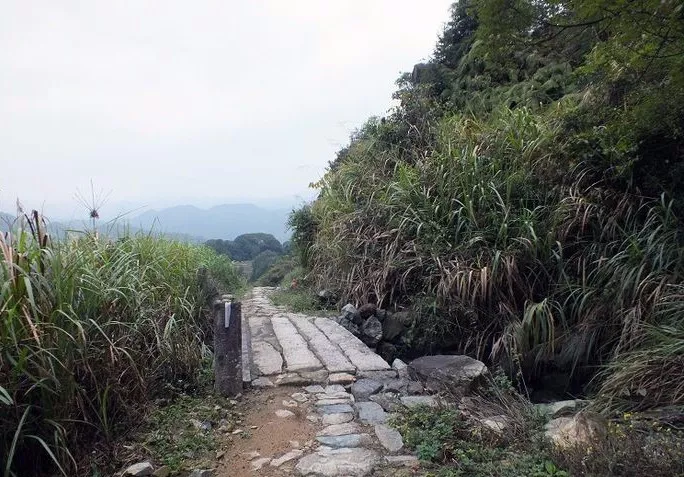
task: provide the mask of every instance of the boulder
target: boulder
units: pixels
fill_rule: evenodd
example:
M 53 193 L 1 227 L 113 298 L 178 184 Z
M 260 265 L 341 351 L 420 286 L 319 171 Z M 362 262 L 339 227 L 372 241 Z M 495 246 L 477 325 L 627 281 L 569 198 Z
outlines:
M 356 325 L 361 325 L 363 321 L 355 306 L 348 303 L 342 309 L 342 316 L 346 320 L 351 322 Z
M 150 462 L 141 462 L 130 466 L 124 471 L 123 475 L 131 477 L 142 477 L 151 476 L 154 469 Z
M 574 416 L 570 417 L 561 417 L 553 419 L 546 424 L 545 429 L 545 435 L 552 443 L 561 448 L 571 447 L 579 444 L 584 445 L 589 445 L 593 439 L 604 438 L 607 433 L 607 428 L 606 419 L 597 414 L 581 412 Z
M 570 414 L 574 414 L 580 409 L 584 407 L 589 403 L 585 400 L 576 399 L 574 400 L 566 400 L 547 403 L 541 403 L 534 406 L 537 411 L 541 414 L 549 417 L 554 418 Z
M 374 346 L 378 344 L 382 338 L 383 332 L 382 324 L 376 317 L 372 316 L 366 319 L 361 328 L 361 340 L 369 346 Z
M 486 365 L 476 359 L 463 355 L 436 355 L 432 356 L 425 356 L 412 361 L 409 365 L 409 373 L 412 378 L 424 383 L 427 389 L 433 391 L 444 391 L 457 396 L 463 396 L 471 392 L 481 384 L 488 372 Z
M 362 319 L 366 319 L 370 317 L 375 315 L 377 310 L 377 306 L 375 304 L 369 303 L 364 305 L 363 305 L 358 309 L 358 313 Z
M 398 338 L 405 332 L 407 328 L 401 320 L 396 318 L 399 313 L 391 314 L 388 313 L 382 323 L 383 333 L 383 341 L 394 341 Z

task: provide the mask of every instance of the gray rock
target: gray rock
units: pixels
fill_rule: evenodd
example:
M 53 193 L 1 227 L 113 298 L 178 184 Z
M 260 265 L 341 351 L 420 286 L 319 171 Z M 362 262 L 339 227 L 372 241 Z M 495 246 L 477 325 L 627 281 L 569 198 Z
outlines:
M 358 378 L 367 378 L 374 379 L 380 381 L 397 378 L 397 371 L 392 369 L 388 370 L 370 370 L 366 371 L 362 370 L 358 370 L 357 375 Z
M 320 436 L 315 439 L 322 444 L 334 448 L 360 447 L 372 445 L 372 440 L 369 434 L 352 434 L 333 436 Z
M 375 425 L 375 432 L 378 439 L 385 449 L 391 452 L 396 452 L 403 448 L 403 440 L 401 434 L 395 429 L 383 424 Z
M 187 476 L 190 477 L 213 477 L 214 474 L 212 470 L 200 469 L 195 469 Z
M 364 400 L 368 400 L 370 396 L 377 393 L 383 388 L 383 384 L 379 382 L 372 379 L 365 378 L 359 380 L 352 384 L 351 388 L 351 392 L 355 398 L 355 399 L 360 401 Z
M 384 424 L 387 420 L 387 414 L 380 405 L 374 402 L 362 402 L 355 404 L 358 411 L 359 419 L 366 424 Z
M 424 391 L 423 385 L 418 382 L 414 381 L 409 381 L 407 389 L 407 391 L 409 395 L 422 394 Z
M 348 373 L 333 373 L 329 375 L 328 382 L 331 384 L 346 384 L 351 383 L 355 380 L 354 376 Z
M 322 386 L 318 385 L 310 385 L 310 386 L 303 387 L 305 391 L 312 394 L 322 393 L 326 392 Z
M 511 420 L 506 416 L 500 414 L 496 416 L 487 417 L 483 419 L 478 419 L 477 422 L 483 427 L 490 430 L 496 434 L 503 435 L 504 431 L 510 426 Z
M 413 455 L 401 455 L 397 456 L 386 456 L 385 460 L 388 465 L 396 467 L 403 466 L 412 466 L 418 464 L 418 458 Z
M 394 360 L 398 353 L 397 347 L 393 344 L 386 341 L 381 341 L 377 347 L 377 352 L 385 361 L 389 363 Z
M 361 337 L 362 341 L 369 346 L 374 346 L 379 343 L 383 336 L 383 331 L 382 324 L 375 316 L 371 316 L 362 323 L 361 330 L 362 335 Z
M 370 474 L 380 461 L 380 457 L 377 452 L 369 449 L 359 448 L 342 448 L 338 449 L 322 449 L 315 453 L 307 455 L 300 459 L 295 468 L 298 473 L 305 476 L 310 475 L 329 477 L 343 476 L 364 477 Z
M 295 449 L 290 451 L 278 458 L 276 458 L 270 461 L 270 466 L 279 467 L 285 463 L 292 460 L 301 457 L 305 451 L 299 449 Z
M 438 407 L 439 403 L 438 399 L 433 396 L 407 396 L 399 398 L 402 404 L 409 408 L 419 406 Z
M 330 425 L 340 424 L 349 422 L 353 420 L 354 416 L 352 413 L 334 413 L 332 414 L 326 414 L 322 416 L 322 424 L 327 426 Z
M 402 378 L 393 379 L 384 381 L 383 386 L 383 391 L 387 392 L 391 392 L 405 394 L 407 393 L 408 385 L 408 379 Z
M 342 393 L 346 393 L 345 389 L 342 385 L 338 384 L 332 384 L 325 387 L 325 394 Z
M 317 433 L 317 436 L 337 436 L 342 435 L 359 433 L 360 431 L 359 425 L 353 422 L 347 422 L 345 423 L 329 425 Z
M 296 373 L 284 373 L 276 376 L 275 385 L 302 385 L 307 384 L 312 381 L 303 377 Z
M 398 313 L 393 314 L 388 314 L 385 318 L 382 323 L 382 328 L 383 332 L 382 339 L 390 342 L 394 341 L 398 338 L 405 332 L 407 328 L 401 320 L 397 318 Z
M 275 411 L 276 416 L 280 418 L 287 418 L 294 417 L 295 415 L 292 411 L 281 409 Z
M 324 400 L 339 399 L 350 401 L 354 401 L 354 396 L 346 392 L 332 392 L 330 393 L 326 393 L 318 394 L 317 397 L 318 401 Z
M 407 378 L 408 376 L 408 365 L 400 359 L 399 360 L 398 358 L 393 360 L 392 364 L 392 368 L 396 370 L 397 371 L 400 378 Z
M 271 461 L 271 458 L 265 457 L 264 458 L 260 458 L 252 461 L 251 464 L 252 469 L 256 471 L 257 470 L 259 470 Z
M 151 476 L 154 469 L 150 462 L 141 462 L 130 466 L 124 471 L 123 476 L 142 477 Z
M 332 404 L 334 405 L 322 406 L 319 408 L 319 412 L 323 414 L 328 414 L 349 413 L 353 413 L 353 408 L 348 404 Z
M 317 401 L 315 405 L 318 406 L 327 406 L 341 404 L 348 404 L 351 400 L 344 398 L 340 399 L 321 399 Z
M 308 398 L 306 394 L 305 393 L 301 393 L 297 392 L 299 393 L 294 393 L 291 395 L 292 399 L 300 403 L 303 403 L 308 401 Z
M 390 393 L 381 393 L 370 396 L 370 400 L 378 404 L 387 412 L 394 412 L 401 408 L 401 403 L 397 395 Z
M 342 317 L 341 315 L 342 320 L 354 325 L 360 325 L 363 321 L 357 309 L 351 304 L 346 304 L 342 309 Z M 340 322 L 340 324 L 344 326 L 344 323 Z
M 155 477 L 168 477 L 171 475 L 171 471 L 170 467 L 166 466 L 161 466 L 153 472 L 152 476 Z
M 275 385 L 271 380 L 265 377 L 260 377 L 250 382 L 253 387 L 261 388 L 270 387 L 274 387 Z
M 412 378 L 425 383 L 426 387 L 432 391 L 444 391 L 457 396 L 464 396 L 478 387 L 483 382 L 488 370 L 484 363 L 465 355 L 435 355 L 433 356 L 425 356 L 412 361 L 409 365 L 409 373 Z
M 358 308 L 358 312 L 361 318 L 365 320 L 366 319 L 376 314 L 377 310 L 377 306 L 375 304 L 370 303 L 366 304 L 365 304 Z
M 589 401 L 576 399 L 578 400 L 567 400 L 548 403 L 542 403 L 534 405 L 535 410 L 536 410 L 542 414 L 554 418 L 567 414 L 571 414 L 575 412 L 579 409 L 587 405 Z
M 559 417 L 548 422 L 545 427 L 545 435 L 552 443 L 561 448 L 565 448 L 580 445 L 586 445 L 596 438 L 604 438 L 607 433 L 607 428 L 606 419 L 597 414 L 582 412 L 572 417 Z

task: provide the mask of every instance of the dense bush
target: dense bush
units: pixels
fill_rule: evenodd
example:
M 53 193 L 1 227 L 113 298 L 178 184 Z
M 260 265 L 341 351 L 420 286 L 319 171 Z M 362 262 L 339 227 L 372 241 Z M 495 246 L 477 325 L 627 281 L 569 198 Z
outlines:
M 0 423 L 0 459 L 3 475 L 38 475 L 55 467 L 64 475 L 84 475 L 85 470 L 77 467 L 95 441 L 108 444 L 141 417 L 148 399 L 165 389 L 165 383 L 193 386 L 212 331 L 203 310 L 214 286 L 207 283 L 205 270 L 222 283 L 220 287 L 233 292 L 242 285 L 230 261 L 207 248 L 142 235 L 110 241 L 91 234 L 55 243 L 44 234 L 44 222 L 36 215 L 17 223 L 13 234 L 0 237 Z
M 684 102 L 676 100 L 684 94 L 684 23 L 674 3 L 649 0 L 638 9 L 618 2 L 553 2 L 482 0 L 468 5 L 457 3 L 432 60 L 399 79 L 398 106 L 387 118 L 371 119 L 340 152 L 321 182 L 318 200 L 292 216 L 293 246 L 319 287 L 339 292 L 343 300 L 413 307 L 418 318 L 413 330 L 413 352 L 445 350 L 467 353 L 502 364 L 534 387 L 536 378 L 558 371 L 585 385 L 598 369 L 605 369 L 594 382 L 602 408 L 643 408 L 684 403 L 684 395 L 674 383 L 684 380 L 683 316 L 684 256 L 681 219 L 683 195 L 680 170 L 684 161 Z
M 204 244 L 219 253 L 227 255 L 235 261 L 247 261 L 252 260 L 258 255 L 266 251 L 270 251 L 279 254 L 283 254 L 283 246 L 273 235 L 264 233 L 252 233 L 241 235 L 237 237 L 233 241 L 229 240 L 215 239 L 209 240 Z
M 262 252 L 255 257 L 252 262 L 252 268 L 251 281 L 253 282 L 257 280 L 273 266 L 281 255 L 269 250 L 265 250 L 267 251 Z

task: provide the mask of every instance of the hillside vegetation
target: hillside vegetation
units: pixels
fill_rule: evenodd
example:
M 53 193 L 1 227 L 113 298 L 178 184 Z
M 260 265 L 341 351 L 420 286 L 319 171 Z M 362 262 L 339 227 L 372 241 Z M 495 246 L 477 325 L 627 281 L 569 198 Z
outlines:
M 684 12 L 683 3 L 671 0 L 588 0 L 544 2 L 525 0 L 481 0 L 455 3 L 431 60 L 398 79 L 397 105 L 386 117 L 369 119 L 340 152 L 318 184 L 319 199 L 292 214 L 293 242 L 302 262 L 317 285 L 355 303 L 375 302 L 386 308 L 410 307 L 415 313 L 412 340 L 405 342 L 405 354 L 445 351 L 466 353 L 501 365 L 532 388 L 540 377 L 554 373 L 568 377 L 566 389 L 594 391 L 601 409 L 641 409 L 684 404 L 684 258 L 681 217 L 684 211 Z
M 23 217 L 14 224 L 14 233 L 0 235 L 0 451 L 0 472 L 3 476 L 54 475 L 100 475 L 95 467 L 89 470 L 85 464 L 92 457 L 107 461 L 115 439 L 140 423 L 147 410 L 147 402 L 158 395 L 173 396 L 175 391 L 192 389 L 197 383 L 204 360 L 211 355 L 206 344 L 211 342 L 211 325 L 204 312 L 208 301 L 218 290 L 235 292 L 242 284 L 230 260 L 208 248 L 142 235 L 111 241 L 89 232 L 68 240 L 53 241 L 45 233 L 45 222 L 35 213 L 30 217 Z

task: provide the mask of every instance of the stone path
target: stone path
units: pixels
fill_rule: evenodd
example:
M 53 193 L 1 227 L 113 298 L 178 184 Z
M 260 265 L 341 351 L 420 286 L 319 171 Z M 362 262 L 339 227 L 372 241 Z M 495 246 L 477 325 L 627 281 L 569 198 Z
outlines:
M 405 406 L 438 404 L 437 397 L 424 395 L 422 385 L 409 379 L 406 365 L 397 359 L 391 366 L 345 329 L 330 319 L 287 312 L 273 305 L 268 298 L 269 288 L 255 288 L 249 298 L 243 302 L 243 345 L 244 379 L 256 387 L 269 387 L 283 385 L 298 385 L 290 395 L 291 399 L 282 401 L 283 407 L 275 411 L 276 418 L 286 420 L 306 415 L 306 422 L 313 423 L 317 430 L 315 440 L 301 448 L 281 449 L 277 455 L 262 457 L 256 452 L 251 462 L 252 471 L 258 473 L 286 475 L 293 471 L 303 476 L 348 476 L 363 477 L 381 468 L 417 465 L 416 457 L 406 453 L 401 435 L 388 424 L 389 414 Z
M 242 305 L 243 325 L 243 380 L 256 387 L 290 384 L 309 384 L 313 383 L 334 384 L 350 383 L 360 376 L 385 379 L 397 377 L 397 371 L 348 331 L 333 320 L 288 312 L 272 304 L 268 297 L 271 288 L 256 287 Z
M 306 419 L 317 426 L 315 441 L 305 444 L 304 448 L 284 449 L 276 455 L 265 457 L 256 452 L 252 453 L 251 469 L 256 473 L 267 471 L 272 475 L 274 468 L 281 471 L 276 475 L 286 475 L 294 471 L 301 476 L 348 476 L 363 477 L 380 468 L 408 466 L 415 466 L 418 462 L 416 456 L 406 453 L 402 438 L 398 431 L 387 424 L 389 414 L 379 403 L 368 400 L 389 393 L 387 386 L 366 377 L 347 387 L 340 385 L 309 385 L 291 394 L 292 399 L 282 401 L 283 407 L 274 413 L 280 419 L 296 419 L 296 412 L 306 413 Z M 393 402 L 393 406 L 401 405 L 398 396 L 384 397 L 384 403 Z M 432 396 L 412 396 L 419 398 L 432 399 Z

